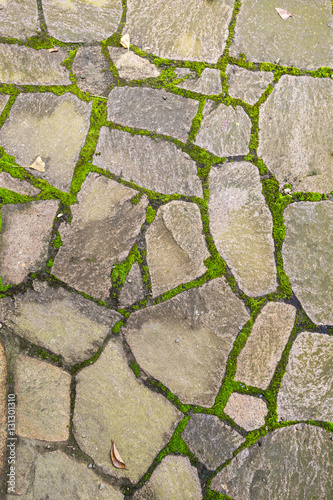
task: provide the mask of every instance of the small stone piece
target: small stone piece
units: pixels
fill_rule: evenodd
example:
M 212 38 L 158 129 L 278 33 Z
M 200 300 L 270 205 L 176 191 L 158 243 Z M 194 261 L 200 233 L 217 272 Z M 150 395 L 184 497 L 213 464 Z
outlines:
M 158 77 L 160 75 L 160 71 L 155 65 L 151 63 L 146 59 L 140 57 L 131 51 L 124 51 L 123 49 L 114 47 L 108 47 L 109 52 L 110 56 L 116 67 L 118 71 L 119 77 L 128 80 L 154 78 Z
M 187 425 L 182 434 L 182 437 L 196 457 L 210 470 L 214 470 L 233 456 L 233 451 L 239 447 L 245 440 L 239 433 L 235 431 L 229 426 L 220 421 L 218 417 L 211 415 L 199 414 L 195 414 Z
M 196 467 L 191 466 L 188 457 L 174 456 L 166 456 L 155 470 L 147 483 L 133 495 L 133 500 L 145 500 L 143 499 L 160 500 L 202 500 L 202 492 Z
M 189 196 L 202 196 L 202 185 L 196 174 L 197 170 L 195 162 L 173 144 L 165 141 L 140 135 L 134 135 L 118 130 L 102 127 L 93 162 L 97 166 L 108 170 L 126 180 L 130 180 L 141 186 L 151 190 L 166 194 L 180 193 Z
M 193 91 L 207 95 L 212 95 L 221 94 L 222 90 L 220 71 L 216 69 L 205 68 L 201 75 L 199 79 L 187 79 L 182 83 L 178 85 L 178 87 Z
M 242 108 L 238 105 L 235 110 L 232 106 L 227 106 L 223 104 L 216 105 L 213 101 L 207 100 L 203 112 L 203 119 L 198 133 L 196 137 L 195 144 L 210 151 L 216 155 L 221 157 L 225 157 L 241 155 L 245 155 L 248 153 L 251 130 L 251 120 Z
M 3 346 L 0 340 L 0 473 L 1 475 L 5 467 L 5 456 L 8 442 L 7 441 L 7 431 L 8 433 L 7 417 L 9 410 L 15 409 L 15 399 L 14 402 L 14 407 L 11 401 L 12 401 L 8 396 L 7 400 L 7 367 L 6 354 Z
M 42 270 L 46 265 L 48 245 L 51 234 L 52 226 L 58 207 L 58 201 L 52 200 L 45 201 L 35 201 L 24 204 L 12 205 L 6 205 L 2 207 L 1 212 L 2 223 L 0 237 L 0 275 L 4 284 L 18 284 L 32 271 Z
M 178 77 L 179 78 L 183 78 L 189 75 L 191 75 L 191 79 L 195 79 L 196 77 L 196 73 L 192 70 L 188 68 L 177 68 L 177 67 L 173 69 Z
M 38 34 L 39 26 L 37 4 L 35 0 L 0 0 L 1 16 L 0 37 L 11 37 L 23 40 Z
M 250 396 L 236 393 L 232 393 L 224 410 L 225 413 L 230 417 L 241 427 L 248 431 L 260 428 L 265 424 L 265 417 L 267 414 L 267 405 L 260 399 Z
M 229 95 L 234 98 L 240 99 L 252 105 L 257 102 L 267 87 L 273 80 L 274 75 L 272 72 L 252 71 L 233 65 L 228 65 L 226 73 L 228 79 Z
M 119 299 L 119 305 L 122 307 L 130 305 L 144 298 L 144 291 L 140 269 L 140 268 L 137 262 L 134 263 L 126 279 L 123 287 L 120 294 Z
M 253 326 L 251 334 L 237 359 L 237 371 L 234 378 L 250 386 L 254 386 L 263 389 L 267 389 L 286 344 L 293 328 L 296 314 L 296 309 L 292 306 L 287 304 L 275 302 L 269 302 L 261 311 Z
M 84 92 L 89 92 L 94 95 L 99 95 L 106 96 L 113 81 L 112 75 L 109 70 L 107 62 L 101 51 L 100 46 L 93 46 L 89 47 L 80 47 L 76 53 L 72 69 L 73 73 L 76 75 L 78 87 Z
M 0 112 L 1 114 L 3 110 L 8 102 L 8 101 L 10 97 L 9 95 L 0 94 Z
M 244 162 L 226 164 L 221 168 L 212 168 L 210 175 L 210 184 L 211 194 L 209 202 L 210 228 L 218 250 L 231 268 L 241 288 L 246 294 L 254 297 L 264 295 L 274 291 L 277 287 L 274 254 L 274 242 L 272 236 L 273 227 L 271 214 L 265 202 L 257 168 L 252 164 Z
M 11 175 L 6 172 L 2 171 L 0 174 L 0 188 L 4 188 L 18 193 L 22 195 L 30 196 L 34 196 L 40 193 L 40 189 L 36 188 L 28 182 L 21 179 L 12 177 Z
M 70 392 L 71 376 L 63 370 L 45 362 L 32 358 L 23 355 L 19 355 L 16 362 L 15 373 L 15 392 L 17 396 L 16 419 L 17 417 L 16 428 L 17 434 L 27 438 L 48 441 L 64 441 L 68 439 L 69 435 L 70 411 Z
M 164 90 L 141 87 L 117 87 L 111 92 L 108 102 L 108 119 L 121 125 L 137 128 L 150 130 L 158 133 L 172 136 L 184 142 L 187 141 L 192 121 L 198 111 L 199 102 L 182 96 L 169 93 Z
M 323 334 L 303 332 L 296 339 L 291 349 L 286 372 L 283 378 L 277 401 L 279 421 L 286 420 L 321 420 L 333 422 L 333 367 L 332 363 L 333 351 L 333 337 Z
M 159 209 L 156 217 L 146 234 L 147 248 L 147 260 L 151 278 L 153 296 L 158 295 L 183 283 L 189 282 L 205 273 L 207 269 L 203 261 L 209 257 L 209 252 L 206 248 L 199 208 L 194 204 L 181 201 L 174 201 L 163 206 Z

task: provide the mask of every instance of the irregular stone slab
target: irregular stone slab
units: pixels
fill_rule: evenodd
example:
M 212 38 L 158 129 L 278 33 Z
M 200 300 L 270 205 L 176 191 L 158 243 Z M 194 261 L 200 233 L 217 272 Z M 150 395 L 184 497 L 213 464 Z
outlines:
M 189 78 L 182 83 L 177 85 L 178 87 L 204 94 L 208 95 L 212 95 L 221 94 L 222 90 L 220 71 L 216 69 L 205 68 L 201 75 L 199 79 L 194 80 Z
M 0 475 L 3 471 L 5 466 L 5 457 L 7 441 L 7 433 L 9 428 L 10 420 L 12 420 L 12 417 L 10 417 L 10 412 L 14 407 L 10 403 L 10 399 L 7 400 L 7 367 L 6 354 L 3 346 L 0 340 Z
M 330 24 L 332 20 L 332 6 L 330 0 L 317 0 L 314 10 L 312 0 L 285 0 L 282 6 L 280 0 L 244 0 L 237 19 L 234 39 L 230 49 L 229 56 L 239 57 L 240 53 L 245 53 L 248 59 L 255 62 L 263 61 L 272 63 L 278 61 L 281 65 L 298 67 L 304 69 L 312 70 L 322 66 L 332 66 L 333 62 L 332 45 L 332 28 Z M 274 8 L 282 7 L 294 15 L 285 21 L 278 14 Z
M 283 246 L 283 254 L 284 268 L 290 279 L 293 290 L 300 301 L 306 312 L 313 322 L 320 325 L 333 324 L 333 271 L 331 258 L 333 245 L 333 204 L 330 200 L 321 202 L 301 202 L 288 206 L 284 213 L 286 228 L 286 236 Z
M 35 201 L 24 204 L 12 205 L 6 205 L 1 208 L 1 215 L 2 223 L 0 237 L 0 275 L 4 284 L 18 284 L 32 271 L 42 270 L 46 266 L 48 247 L 53 223 L 58 207 L 58 201 L 54 200 L 48 200 L 46 201 Z
M 303 332 L 297 338 L 292 346 L 287 367 L 278 396 L 278 412 L 279 420 L 320 420 L 333 421 L 333 368 L 332 364 L 333 348 L 333 338 L 323 334 Z
M 15 371 L 15 394 L 17 394 L 16 421 L 16 431 L 18 435 L 28 438 L 49 441 L 66 441 L 69 436 L 70 410 L 70 392 L 71 376 L 66 372 L 46 362 L 23 355 L 19 355 L 16 362 Z
M 274 75 L 272 72 L 254 71 L 250 71 L 244 68 L 239 67 L 235 65 L 228 65 L 226 72 L 228 81 L 229 95 L 234 98 L 240 99 L 252 105 L 257 102 L 267 87 L 273 80 Z
M 202 196 L 202 185 L 196 174 L 197 170 L 195 162 L 188 156 L 171 143 L 141 135 L 132 135 L 122 131 L 102 127 L 93 162 L 97 166 L 108 170 L 121 177 L 151 190 L 167 194 L 179 193 L 189 196 Z
M 130 368 L 119 340 L 111 339 L 95 364 L 83 369 L 77 376 L 76 399 L 74 418 L 74 431 L 75 437 L 81 449 L 91 457 L 94 461 L 104 472 L 113 476 L 129 478 L 133 482 L 137 482 L 147 469 L 157 454 L 168 442 L 177 424 L 182 419 L 182 414 L 171 405 L 164 397 L 147 389 L 135 376 Z M 113 440 L 128 470 L 116 469 L 112 464 L 110 458 L 111 440 Z
M 19 178 L 15 178 L 6 172 L 2 171 L 0 174 L 0 188 L 4 188 L 18 193 L 22 195 L 30 196 L 34 196 L 40 193 L 40 189 L 36 188 L 28 182 L 23 180 Z
M 119 124 L 131 127 L 150 130 L 158 133 L 172 136 L 184 142 L 187 141 L 192 121 L 198 111 L 199 102 L 182 96 L 169 93 L 164 90 L 141 87 L 117 87 L 111 92 L 108 102 L 108 119 Z
M 211 415 L 199 414 L 195 414 L 187 425 L 182 434 L 182 437 L 196 457 L 210 470 L 214 470 L 228 459 L 232 458 L 234 452 L 245 440 L 240 434 L 227 425 L 220 421 L 218 417 Z
M 0 95 L 0 110 L 1 114 L 8 101 L 10 97 L 9 95 L 1 94 Z
M 37 5 L 36 0 L 0 0 L 1 16 L 0 37 L 12 37 L 24 40 L 29 37 L 36 35 L 39 28 Z M 17 22 L 19 18 L 20 22 Z
M 26 440 L 20 436 L 19 440 L 16 444 L 15 482 L 14 490 L 17 495 L 24 495 L 27 489 L 33 480 L 34 474 L 34 464 L 38 454 L 38 449 L 35 441 Z M 14 493 L 10 489 L 10 483 L 7 483 L 7 494 L 8 492 L 7 500 L 12 500 L 11 492 Z M 25 499 L 28 498 L 24 496 L 21 498 Z
M 189 75 L 191 75 L 190 78 L 196 79 L 196 72 L 188 68 L 179 68 L 175 67 L 174 70 L 174 71 L 178 77 L 179 78 L 183 78 Z
M 91 172 L 85 181 L 77 198 L 79 204 L 72 206 L 72 225 L 61 226 L 59 230 L 63 243 L 54 261 L 52 273 L 78 290 L 103 300 L 108 298 L 111 286 L 110 276 L 113 264 L 124 260 L 134 243 L 145 220 L 147 199 L 145 195 L 137 205 L 133 205 L 130 200 L 137 192 L 105 177 Z
M 180 294 L 165 302 L 133 313 L 127 323 L 124 331 L 126 338 L 139 364 L 145 372 L 159 380 L 178 396 L 184 404 L 197 404 L 208 407 L 213 404 L 222 380 L 228 356 L 238 332 L 239 325 L 243 325 L 248 320 L 249 315 L 241 301 L 233 294 L 224 278 L 220 278 Z
M 277 287 L 274 254 L 274 244 L 272 236 L 273 225 L 270 211 L 266 205 L 263 195 L 258 170 L 254 165 L 246 162 L 225 164 L 221 169 L 215 168 L 211 169 L 210 178 L 211 194 L 209 202 L 210 227 L 217 249 L 230 267 L 241 287 L 248 296 L 260 296 L 274 291 Z
M 261 446 L 255 445 L 242 451 L 235 459 L 212 480 L 212 489 L 229 496 L 236 500 L 251 500 L 255 498 L 271 500 L 276 499 L 284 499 L 303 500 L 307 498 L 329 499 L 333 493 L 333 443 L 330 433 L 321 428 L 304 424 L 298 424 L 293 426 L 278 429 L 260 439 Z
M 166 3 L 162 0 L 155 1 L 129 0 L 127 8 L 127 15 L 124 33 L 131 33 L 131 42 L 150 53 L 170 59 L 180 59 L 196 61 L 206 61 L 214 64 L 222 54 L 228 37 L 228 26 L 231 20 L 233 5 L 232 0 L 224 0 L 217 2 L 201 3 L 191 0 L 185 4 L 180 0 L 173 0 Z
M 191 465 L 188 457 L 174 456 L 166 456 L 155 470 L 147 483 L 133 495 L 133 500 L 155 499 L 164 500 L 179 500 L 183 499 L 202 500 L 202 495 L 201 486 L 196 468 Z
M 89 92 L 94 95 L 107 95 L 109 89 L 113 81 L 112 75 L 109 70 L 107 62 L 101 51 L 101 46 L 92 46 L 90 47 L 80 47 L 77 52 L 73 63 L 72 70 L 77 79 L 77 84 L 83 92 Z
M 250 396 L 236 393 L 232 393 L 223 411 L 229 416 L 240 426 L 249 431 L 262 427 L 265 423 L 265 417 L 268 411 L 265 403 L 260 399 Z
M 122 11 L 122 4 L 120 0 L 43 0 L 43 10 L 49 34 L 62 42 L 89 42 L 99 40 L 103 40 L 111 36 L 117 29 L 121 19 Z
M 248 153 L 251 130 L 251 120 L 242 108 L 238 105 L 235 110 L 232 106 L 220 104 L 216 107 L 215 102 L 207 100 L 203 112 L 203 119 L 198 133 L 196 137 L 195 144 L 210 151 L 215 154 L 221 157 L 225 157 L 241 155 L 245 155 Z
M 51 287 L 45 283 L 44 287 L 40 282 L 39 292 L 29 289 L 23 294 L 17 294 L 13 300 L 9 299 L 4 304 L 4 309 L 2 321 L 16 333 L 29 341 L 63 356 L 66 363 L 71 364 L 78 363 L 90 358 L 97 350 L 111 330 L 114 325 L 121 317 L 117 312 L 101 307 L 77 294 L 69 292 L 61 288 Z
M 251 334 L 237 359 L 237 371 L 234 378 L 250 386 L 254 386 L 263 389 L 267 389 L 285 347 L 294 325 L 296 313 L 296 309 L 292 306 L 287 304 L 274 302 L 269 302 L 261 311 L 253 326 Z
M 259 144 L 258 155 L 262 158 L 269 169 L 276 177 L 280 184 L 290 183 L 295 191 L 310 191 L 329 192 L 333 190 L 332 148 L 333 132 L 326 124 L 333 120 L 333 111 L 330 105 L 333 95 L 333 80 L 284 75 L 276 86 L 273 92 L 260 108 L 259 123 Z M 279 141 L 275 140 L 278 135 Z
M 112 47 L 108 47 L 109 52 L 110 56 L 116 67 L 118 71 L 119 77 L 128 80 L 154 78 L 160 76 L 160 71 L 155 65 L 151 63 L 146 59 L 140 57 L 133 52 L 129 50 L 125 50 L 121 48 Z
M 11 109 L 10 115 L 0 131 L 0 142 L 8 154 L 16 157 L 16 162 L 22 166 L 30 166 L 39 155 L 45 163 L 45 173 L 33 172 L 37 177 L 42 177 L 61 190 L 69 191 L 74 168 L 79 156 L 80 150 L 84 143 L 89 127 L 90 112 L 92 104 L 81 101 L 75 96 L 69 93 L 62 96 L 57 96 L 51 93 L 40 93 L 34 94 L 28 93 L 19 95 Z
M 210 256 L 205 242 L 199 208 L 195 204 L 179 201 L 174 201 L 159 208 L 157 215 L 146 234 L 147 250 L 147 260 L 150 272 L 153 296 L 158 295 L 183 283 L 188 282 L 204 274 L 207 269 L 204 264 L 204 260 Z
M 142 279 L 139 264 L 135 261 L 130 271 L 126 278 L 124 285 L 119 296 L 119 306 L 125 306 L 130 305 L 144 298 L 144 291 Z

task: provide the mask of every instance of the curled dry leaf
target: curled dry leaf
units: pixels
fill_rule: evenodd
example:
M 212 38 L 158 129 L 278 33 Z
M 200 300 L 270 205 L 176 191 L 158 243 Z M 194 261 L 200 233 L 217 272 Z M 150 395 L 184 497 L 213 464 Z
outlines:
M 293 14 L 290 13 L 286 10 L 282 8 L 275 8 L 275 9 L 282 19 L 285 20 L 289 18 L 289 17 L 293 17 Z
M 58 49 L 54 47 L 50 48 L 49 51 L 50 53 L 57 52 L 58 52 Z
M 121 38 L 120 43 L 123 47 L 129 49 L 130 45 L 130 35 L 128 34 L 126 34 Z
M 111 460 L 114 466 L 115 467 L 121 469 L 126 469 L 126 466 L 121 457 L 113 441 L 112 442 L 110 454 L 111 456 Z
M 29 166 L 23 168 L 30 168 L 41 172 L 45 172 L 45 164 L 41 158 L 39 155 L 34 162 Z

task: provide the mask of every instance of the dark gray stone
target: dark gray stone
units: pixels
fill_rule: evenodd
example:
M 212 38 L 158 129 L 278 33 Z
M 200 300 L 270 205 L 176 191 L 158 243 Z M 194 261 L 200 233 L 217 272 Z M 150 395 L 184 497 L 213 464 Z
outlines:
M 113 82 L 113 78 L 111 73 L 109 70 L 107 62 L 101 51 L 100 46 L 93 46 L 91 47 L 80 47 L 77 52 L 73 63 L 72 70 L 77 79 L 77 84 L 83 92 L 88 92 L 94 95 L 107 96 L 109 88 Z
M 144 298 L 144 291 L 142 279 L 139 264 L 135 261 L 129 273 L 126 278 L 124 285 L 119 296 L 119 302 L 120 306 L 127 306 L 132 304 Z

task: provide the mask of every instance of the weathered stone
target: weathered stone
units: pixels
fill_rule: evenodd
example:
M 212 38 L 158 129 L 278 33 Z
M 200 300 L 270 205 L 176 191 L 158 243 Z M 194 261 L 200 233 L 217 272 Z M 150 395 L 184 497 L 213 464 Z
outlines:
M 188 78 L 182 83 L 177 85 L 180 87 L 189 90 L 208 95 L 221 94 L 222 90 L 220 71 L 216 69 L 206 68 L 202 73 L 199 79 L 192 79 Z
M 274 244 L 272 236 L 272 217 L 263 197 L 258 169 L 253 165 L 246 162 L 228 164 L 219 169 L 213 168 L 210 175 L 211 194 L 209 204 L 210 228 L 217 248 L 230 267 L 243 291 L 250 296 L 259 296 L 272 292 L 277 288 L 274 255 Z
M 174 456 L 166 456 L 155 470 L 147 483 L 133 495 L 133 500 L 179 500 L 181 499 L 202 500 L 202 493 L 200 483 L 196 468 L 191 465 L 188 457 Z
M 15 494 L 20 496 L 25 494 L 26 490 L 33 480 L 34 474 L 34 463 L 38 455 L 37 442 L 24 439 L 25 438 L 20 437 L 15 450 L 16 454 L 15 471 Z M 8 500 L 12 500 L 14 498 L 10 494 L 10 482 L 7 485 Z M 27 497 L 23 496 L 20 498 L 26 499 Z
M 229 95 L 234 98 L 240 99 L 252 105 L 257 102 L 267 87 L 273 80 L 274 75 L 272 72 L 252 71 L 233 65 L 228 65 L 226 72 L 228 80 Z
M 263 389 L 267 389 L 286 344 L 293 328 L 296 314 L 296 309 L 292 306 L 287 304 L 276 302 L 269 302 L 262 310 L 255 322 L 251 334 L 237 359 L 237 371 L 234 378 L 250 386 L 254 386 Z
M 105 39 L 112 35 L 117 29 L 121 19 L 122 11 L 122 5 L 121 0 L 43 0 L 43 10 L 46 22 L 50 35 L 64 42 L 88 42 Z
M 207 100 L 203 112 L 203 119 L 198 133 L 196 137 L 195 144 L 210 151 L 215 154 L 221 157 L 225 157 L 241 155 L 245 155 L 248 153 L 251 130 L 251 120 L 242 108 L 238 105 L 235 110 L 232 106 L 227 106 L 223 104 L 216 105 L 213 101 Z
M 12 37 L 21 39 L 25 39 L 34 35 L 36 35 L 39 28 L 37 5 L 36 0 L 0 0 L 1 19 L 0 32 L 0 37 Z
M 147 469 L 158 452 L 166 445 L 182 415 L 162 396 L 147 389 L 135 376 L 129 366 L 122 347 L 119 341 L 111 339 L 95 364 L 83 369 L 77 376 L 76 395 L 76 401 L 74 415 L 74 435 L 81 449 L 91 457 L 94 461 L 104 472 L 113 476 L 129 478 L 133 482 L 137 482 Z M 111 464 L 110 456 L 111 440 L 114 442 L 128 470 L 117 469 Z
M 129 50 L 125 51 L 121 48 L 112 47 L 108 47 L 109 52 L 110 56 L 116 67 L 118 71 L 119 77 L 128 80 L 154 78 L 160 76 L 160 71 L 155 65 L 151 63 L 146 59 L 140 57 L 133 52 Z
M 16 431 L 18 435 L 28 438 L 49 441 L 64 441 L 68 439 L 69 435 L 70 411 L 70 392 L 71 376 L 61 369 L 43 361 L 22 355 L 19 355 L 15 367 L 15 394 L 17 395 L 16 418 Z
M 137 262 L 134 263 L 129 273 L 126 278 L 124 285 L 119 296 L 119 302 L 120 306 L 125 306 L 130 305 L 144 298 L 144 291 L 140 269 L 140 268 Z
M 0 340 L 0 475 L 3 471 L 5 466 L 5 458 L 7 439 L 7 432 L 8 428 L 7 423 L 7 413 L 11 406 L 7 403 L 11 400 L 9 399 L 7 400 L 7 367 L 6 354 L 3 346 Z
M 62 96 L 57 96 L 51 93 L 19 94 L 11 110 L 10 114 L 0 131 L 0 142 L 8 154 L 15 156 L 18 164 L 25 167 L 31 165 L 39 155 L 45 163 L 45 173 L 33 171 L 34 175 L 41 177 L 62 190 L 69 190 L 74 169 L 80 150 L 84 143 L 89 126 L 89 117 L 92 104 L 81 101 L 75 96 L 68 93 Z
M 333 338 L 323 334 L 303 332 L 296 339 L 291 349 L 287 367 L 278 396 L 278 412 L 279 420 L 322 420 L 333 421 L 333 368 L 332 364 L 333 350 Z
M 262 427 L 265 423 L 265 417 L 267 414 L 267 406 L 261 399 L 246 395 L 236 393 L 232 393 L 224 410 L 225 413 L 229 416 L 240 426 L 249 431 Z
M 6 172 L 2 171 L 0 174 L 0 188 L 4 188 L 18 193 L 22 195 L 30 196 L 34 196 L 40 193 L 40 189 L 36 188 L 28 182 L 23 180 L 19 178 L 15 178 Z
M 109 89 L 113 81 L 112 75 L 109 70 L 107 62 L 101 51 L 100 46 L 93 46 L 89 47 L 80 47 L 77 52 L 73 63 L 72 70 L 77 79 L 77 84 L 83 92 L 89 92 L 94 95 L 107 95 Z
M 333 110 L 330 104 L 333 97 L 333 80 L 283 75 L 273 92 L 260 108 L 259 123 L 260 130 L 258 155 L 263 159 L 268 168 L 276 177 L 281 184 L 290 183 L 295 191 L 310 191 L 329 192 L 333 190 L 332 148 L 333 132 L 327 124 L 333 120 Z
M 188 99 L 182 96 L 169 93 L 164 90 L 141 87 L 117 87 L 111 92 L 108 102 L 108 119 L 114 122 L 131 127 L 150 130 L 158 133 L 172 136 L 184 142 L 187 141 L 192 121 L 197 112 L 199 104 L 196 100 Z
M 283 246 L 283 258 L 285 271 L 290 278 L 292 288 L 308 315 L 314 323 L 322 325 L 333 324 L 333 289 L 332 285 L 333 279 L 332 254 L 333 242 L 333 204 L 331 200 L 321 202 L 301 202 L 288 206 L 284 213 L 286 228 L 286 236 Z
M 0 82 L 5 83 L 32 85 L 70 85 L 69 73 L 67 69 L 61 65 L 66 56 L 65 52 L 59 48 L 59 52 L 51 53 L 45 49 L 37 50 L 23 46 L 0 44 Z
M 1 94 L 0 95 L 0 112 L 1 114 L 8 101 L 10 97 L 9 95 Z
M 330 0 L 317 0 L 315 6 L 311 0 L 285 0 L 282 6 L 279 0 L 244 0 L 237 19 L 234 39 L 229 52 L 230 56 L 239 57 L 240 53 L 245 53 L 248 59 L 255 62 L 278 62 L 282 65 L 293 66 L 304 69 L 312 70 L 322 66 L 333 66 L 332 41 L 332 6 Z M 274 9 L 281 6 L 294 15 L 288 19 L 284 21 Z
M 182 434 L 182 437 L 196 457 L 210 470 L 214 470 L 228 459 L 232 458 L 234 450 L 238 448 L 245 440 L 240 434 L 227 425 L 220 421 L 218 417 L 206 414 L 195 414 L 187 425 Z
M 100 299 L 108 299 L 111 286 L 110 276 L 112 267 L 115 263 L 124 260 L 135 241 L 145 220 L 147 199 L 144 195 L 137 205 L 133 205 L 130 200 L 137 192 L 98 174 L 90 173 L 85 181 L 77 198 L 79 204 L 72 206 L 72 225 L 61 226 L 59 230 L 63 243 L 54 261 L 52 272 L 59 278 L 77 289 Z
M 206 247 L 200 215 L 200 211 L 197 205 L 180 201 L 174 201 L 163 206 L 159 209 L 156 217 L 146 234 L 147 250 L 147 260 L 150 272 L 153 296 L 158 295 L 183 283 L 189 282 L 203 274 L 207 271 L 203 261 L 209 257 L 209 253 Z
M 305 424 L 300 424 L 279 429 L 259 439 L 261 446 L 255 445 L 250 448 L 245 449 L 234 458 L 230 465 L 221 471 L 212 481 L 211 488 L 236 500 L 250 500 L 254 499 L 271 500 L 301 500 L 313 498 L 322 499 L 330 499 L 333 494 L 333 444 L 330 433 L 321 428 Z
M 58 208 L 58 202 L 54 200 L 48 200 L 46 201 L 35 201 L 24 204 L 12 205 L 6 205 L 1 208 L 1 215 L 2 223 L 0 237 L 0 273 L 3 283 L 18 284 L 32 271 L 36 271 L 41 269 L 46 265 L 48 246 L 54 218 Z
M 39 292 L 28 289 L 25 294 L 16 294 L 13 300 L 8 299 L 8 303 L 4 304 L 2 321 L 19 335 L 36 344 L 63 356 L 66 363 L 71 364 L 81 362 L 91 357 L 102 343 L 107 334 L 111 333 L 111 328 L 121 317 L 117 312 L 101 307 L 77 294 L 68 292 L 61 288 L 54 288 L 46 284 L 45 288 L 41 287 Z
M 178 77 L 179 78 L 183 78 L 189 75 L 191 75 L 190 78 L 196 78 L 196 72 L 195 72 L 189 68 L 177 68 L 177 67 L 173 69 Z
M 163 303 L 132 313 L 125 327 L 125 336 L 139 364 L 145 372 L 159 380 L 178 396 L 185 403 L 211 407 L 218 392 L 225 369 L 228 356 L 238 333 L 238 327 L 246 322 L 249 316 L 243 304 L 232 292 L 224 278 L 219 278 L 200 287 L 188 290 Z
M 172 0 L 166 3 L 162 0 L 132 0 L 128 1 L 126 24 L 123 32 L 131 34 L 131 42 L 150 53 L 172 59 L 181 59 L 199 61 L 203 60 L 214 64 L 222 54 L 228 37 L 228 26 L 231 20 L 233 5 L 232 0 L 224 0 L 217 2 L 211 2 L 199 3 L 194 0 L 190 0 L 185 3 L 180 0 Z
M 171 143 L 141 135 L 132 135 L 119 130 L 113 130 L 102 126 L 93 162 L 97 166 L 106 169 L 119 176 L 151 190 L 167 194 L 179 193 L 189 196 L 202 196 L 202 184 L 196 174 L 197 170 L 195 162 L 188 156 Z

